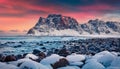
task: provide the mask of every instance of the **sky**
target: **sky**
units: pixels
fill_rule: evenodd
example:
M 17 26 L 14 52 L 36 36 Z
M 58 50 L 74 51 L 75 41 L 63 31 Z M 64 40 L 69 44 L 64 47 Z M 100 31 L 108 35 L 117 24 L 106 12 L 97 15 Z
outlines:
M 64 16 L 69 16 L 75 18 L 78 22 L 82 24 L 82 23 L 86 23 L 91 19 L 97 19 L 104 20 L 119 21 L 120 19 L 120 0 L 0 0 L 0 35 L 18 34 L 24 34 L 32 27 L 36 24 L 40 16 L 41 17 L 47 17 L 47 15 L 52 14 L 62 14 Z

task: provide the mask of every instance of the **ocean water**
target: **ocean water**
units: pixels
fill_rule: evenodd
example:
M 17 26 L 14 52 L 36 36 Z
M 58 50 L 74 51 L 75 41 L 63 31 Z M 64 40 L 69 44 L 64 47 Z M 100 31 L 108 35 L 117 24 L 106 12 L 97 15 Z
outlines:
M 81 37 L 39 37 L 35 36 L 37 37 L 29 36 L 9 36 L 5 37 L 0 37 L 0 54 L 4 54 L 8 55 L 12 54 L 16 54 L 31 53 L 34 49 L 38 49 L 42 51 L 44 51 L 40 49 L 44 47 L 47 49 L 59 48 L 64 46 L 64 43 L 62 42 L 68 41 L 77 40 L 81 39 L 84 40 L 87 38 Z
M 120 52 L 120 38 L 100 38 L 84 37 L 56 37 L 58 36 L 54 37 L 41 37 L 35 36 L 37 37 L 33 36 L 13 36 L 11 37 L 0 37 L 0 54 L 11 55 L 11 54 L 18 55 L 16 54 L 32 53 L 34 49 L 37 49 L 41 51 L 46 52 L 54 51 L 55 49 L 59 49 L 59 51 L 62 47 L 66 46 L 65 47 L 72 52 L 78 52 L 83 54 L 90 53 L 96 53 L 106 50 L 111 51 Z
M 57 36 L 53 37 L 54 36 L 47 36 L 49 37 L 45 36 L 41 37 L 43 36 L 39 37 L 41 36 L 3 36 L 5 37 L 0 37 L 0 42 L 13 41 L 13 42 L 22 41 L 30 42 L 43 41 L 43 42 L 50 41 L 58 41 L 71 40 L 85 39 L 87 38 L 83 37 L 73 37 L 67 36 L 69 37 L 65 36 L 67 37 L 61 37 Z

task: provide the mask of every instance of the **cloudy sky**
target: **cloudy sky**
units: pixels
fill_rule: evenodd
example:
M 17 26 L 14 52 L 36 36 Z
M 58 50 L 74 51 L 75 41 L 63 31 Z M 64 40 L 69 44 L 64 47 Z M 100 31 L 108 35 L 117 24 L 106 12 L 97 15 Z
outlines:
M 120 0 L 0 0 L 0 34 L 4 35 L 5 34 L 12 33 L 16 33 L 21 34 L 19 33 L 24 33 L 30 28 L 34 26 L 37 21 L 38 21 L 39 17 L 47 17 L 48 14 L 53 14 L 53 13 L 57 14 L 61 14 L 65 16 L 70 16 L 74 18 L 76 18 L 79 23 L 86 23 L 88 20 L 93 19 L 109 20 L 118 21 L 120 20 Z

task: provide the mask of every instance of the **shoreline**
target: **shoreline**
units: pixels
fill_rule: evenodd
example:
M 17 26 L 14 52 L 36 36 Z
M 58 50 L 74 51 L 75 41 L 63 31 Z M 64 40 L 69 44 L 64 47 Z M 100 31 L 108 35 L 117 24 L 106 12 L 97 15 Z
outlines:
M 112 34 L 110 35 L 97 35 L 99 34 L 91 35 L 83 35 L 85 34 L 78 36 L 66 36 L 62 35 L 64 36 L 51 35 L 50 36 L 46 35 L 45 36 L 39 35 L 14 35 L 8 36 L 10 35 L 6 36 L 0 36 L 1 37 L 80 37 L 89 38 L 87 37 L 92 38 L 120 38 L 119 34 L 117 35 Z
M 27 66 L 27 69 L 89 69 L 109 69 L 114 67 L 119 69 L 120 67 L 120 65 L 117 66 L 118 63 L 119 65 L 120 57 L 120 46 L 119 48 L 120 42 L 120 38 L 101 38 L 75 39 L 71 38 L 70 40 L 68 37 L 66 38 L 61 39 L 61 36 L 60 38 L 57 42 L 55 39 L 51 41 L 52 40 L 44 41 L 38 41 L 36 42 L 35 40 L 31 41 L 25 40 L 27 41 L 22 40 L 17 42 L 16 39 L 11 41 L 8 41 L 2 44 L 0 41 L 1 50 L 3 46 L 4 48 L 11 47 L 13 51 L 8 51 L 6 48 L 6 52 L 8 52 L 8 55 L 5 55 L 5 53 L 1 53 L 0 56 L 0 68 L 5 69 L 9 68 L 14 69 L 26 69 Z M 48 39 L 48 38 L 44 37 L 42 38 Z M 54 38 L 55 37 L 51 37 L 49 38 Z M 19 52 L 16 54 L 14 53 Z M 66 40 L 67 38 L 69 39 L 67 40 Z M 19 53 L 22 52 L 22 54 Z M 56 38 L 58 38 L 57 36 Z M 17 51 L 14 51 L 15 50 Z M 11 53 L 13 54 L 10 54 Z

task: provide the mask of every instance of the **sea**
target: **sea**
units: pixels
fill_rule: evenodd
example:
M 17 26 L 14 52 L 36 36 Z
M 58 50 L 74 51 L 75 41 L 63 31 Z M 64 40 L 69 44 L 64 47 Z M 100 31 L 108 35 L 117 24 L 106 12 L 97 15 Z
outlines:
M 47 49 L 59 48 L 64 46 L 64 43 L 62 42 L 69 41 L 77 40 L 81 39 L 84 40 L 87 38 L 83 37 L 78 37 L 64 36 L 66 37 L 62 36 L 63 37 L 57 36 L 1 36 L 0 39 L 0 54 L 10 55 L 13 54 L 17 54 L 15 55 L 19 54 L 30 53 L 35 49 L 37 49 L 42 50 L 40 49 L 45 47 Z
M 94 52 L 98 53 L 98 52 L 106 50 L 111 51 L 113 51 L 120 52 L 120 38 L 112 38 L 114 37 L 110 38 L 111 37 L 107 38 L 95 38 L 79 36 L 1 36 L 0 39 L 0 54 L 8 55 L 12 55 L 12 54 L 16 55 L 20 54 L 31 53 L 34 51 L 32 50 L 39 50 L 43 52 L 46 52 L 51 50 L 53 51 L 55 49 L 60 49 L 65 46 L 67 46 L 67 48 L 74 49 L 73 51 L 75 50 L 75 46 L 78 46 L 82 49 L 78 49 L 77 52 L 86 53 L 88 49 L 89 52 Z

